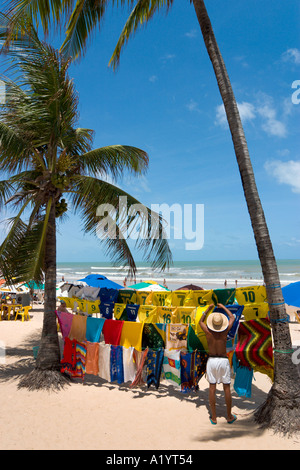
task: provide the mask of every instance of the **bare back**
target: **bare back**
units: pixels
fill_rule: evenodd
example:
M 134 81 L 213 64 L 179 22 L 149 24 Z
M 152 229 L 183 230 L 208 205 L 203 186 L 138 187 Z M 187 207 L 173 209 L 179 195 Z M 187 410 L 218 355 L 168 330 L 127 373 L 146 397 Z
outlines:
M 205 332 L 207 340 L 208 346 L 209 355 L 212 356 L 221 356 L 226 357 L 226 346 L 228 329 L 227 329 L 223 332 L 213 332 L 208 329 Z

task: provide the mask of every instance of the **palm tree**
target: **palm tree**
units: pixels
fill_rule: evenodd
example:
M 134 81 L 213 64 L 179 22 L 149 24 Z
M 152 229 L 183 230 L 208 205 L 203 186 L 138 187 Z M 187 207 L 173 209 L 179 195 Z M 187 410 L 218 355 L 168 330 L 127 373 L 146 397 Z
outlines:
M 300 380 L 296 365 L 291 360 L 292 345 L 288 322 L 277 266 L 267 225 L 258 192 L 245 136 L 236 101 L 224 62 L 216 40 L 210 20 L 203 0 L 190 0 L 194 7 L 207 51 L 211 61 L 224 105 L 239 169 L 245 197 L 250 217 L 267 291 L 274 346 L 274 382 L 266 401 L 255 413 L 256 421 L 263 427 L 268 427 L 280 432 L 289 433 L 299 430 L 300 406 Z M 119 62 L 122 49 L 129 39 L 142 25 L 147 23 L 158 11 L 164 8 L 168 10 L 172 5 L 174 0 L 104 0 L 97 2 L 93 0 L 78 0 L 72 11 L 73 4 L 72 0 L 53 0 L 49 2 L 50 7 L 43 10 L 38 2 L 31 0 L 12 0 L 10 12 L 17 18 L 26 12 L 36 19 L 41 16 L 44 30 L 48 31 L 50 21 L 60 22 L 62 17 L 67 20 L 66 35 L 62 50 L 66 56 L 79 57 L 85 50 L 88 38 L 104 16 L 106 7 L 110 4 L 120 6 L 127 4 L 133 9 L 123 29 L 110 62 L 115 69 Z
M 158 216 L 154 217 L 149 208 L 135 215 L 130 213 L 130 217 L 118 208 L 119 197 L 127 198 L 127 209 L 139 202 L 121 189 L 105 180 L 106 175 L 116 178 L 127 171 L 138 177 L 147 170 L 148 156 L 144 151 L 135 147 L 118 145 L 92 149 L 93 132 L 89 129 L 76 128 L 78 99 L 73 83 L 68 76 L 69 61 L 65 60 L 59 52 L 39 39 L 32 26 L 24 47 L 24 37 L 19 44 L 17 40 L 8 54 L 14 65 L 13 70 L 18 76 L 16 82 L 4 77 L 6 88 L 6 103 L 1 107 L 0 134 L 0 171 L 8 176 L 0 182 L 0 205 L 9 204 L 16 213 L 10 220 L 8 233 L 0 248 L 0 270 L 8 281 L 15 283 L 32 280 L 45 282 L 45 295 L 43 329 L 35 370 L 21 380 L 20 385 L 31 388 L 60 387 L 65 383 L 65 379 L 60 373 L 60 356 L 55 314 L 56 306 L 56 232 L 58 223 L 63 219 L 70 207 L 82 216 L 85 233 L 100 235 L 99 228 L 103 229 L 101 239 L 115 264 L 129 266 L 129 274 L 134 274 L 137 269 L 123 228 L 138 222 L 149 236 L 137 239 L 137 247 L 143 251 L 145 257 L 156 268 L 166 268 L 171 263 L 171 254 L 167 240 L 163 238 L 164 230 L 162 218 Z M 96 210 L 103 203 L 107 209 L 114 207 L 113 219 L 109 212 L 99 217 Z M 115 238 L 105 231 L 110 216 L 116 228 Z M 161 237 L 150 238 L 151 230 L 160 230 Z

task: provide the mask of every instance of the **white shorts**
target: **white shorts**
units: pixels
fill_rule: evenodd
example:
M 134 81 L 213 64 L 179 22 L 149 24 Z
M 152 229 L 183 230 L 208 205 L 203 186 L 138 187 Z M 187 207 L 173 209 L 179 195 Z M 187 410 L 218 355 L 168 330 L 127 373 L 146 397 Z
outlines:
M 231 373 L 230 364 L 228 358 L 218 357 L 209 357 L 208 359 L 206 368 L 207 378 L 210 384 L 222 383 L 225 384 L 230 384 L 231 380 Z

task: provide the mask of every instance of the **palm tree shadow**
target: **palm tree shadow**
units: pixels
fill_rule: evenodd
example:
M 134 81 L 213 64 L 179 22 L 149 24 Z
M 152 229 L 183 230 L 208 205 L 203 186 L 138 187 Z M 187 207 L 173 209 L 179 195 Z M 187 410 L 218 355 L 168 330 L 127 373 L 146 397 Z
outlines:
M 35 360 L 33 354 L 33 347 L 39 345 L 41 334 L 41 330 L 37 330 L 31 335 L 27 337 L 25 341 L 18 347 L 10 347 L 5 349 L 5 364 L 0 366 L 0 382 L 5 382 L 9 380 L 17 380 L 31 372 L 35 367 Z

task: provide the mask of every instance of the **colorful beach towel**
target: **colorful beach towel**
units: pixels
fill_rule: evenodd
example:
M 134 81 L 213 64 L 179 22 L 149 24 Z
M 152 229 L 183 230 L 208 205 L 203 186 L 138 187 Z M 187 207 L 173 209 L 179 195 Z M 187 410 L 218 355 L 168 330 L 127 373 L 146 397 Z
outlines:
M 240 323 L 238 331 L 238 339 L 235 351 L 238 361 L 244 366 L 254 370 L 267 374 L 273 381 L 273 354 L 270 321 L 266 319 L 260 319 L 241 322 Z
M 226 308 L 234 315 L 235 319 L 233 324 L 232 327 L 228 333 L 227 338 L 227 340 L 231 340 L 234 339 L 240 323 L 241 316 L 244 310 L 244 306 L 242 305 L 226 305 Z M 220 312 L 224 314 L 228 317 L 227 313 L 221 308 L 215 306 L 214 311 L 215 312 Z
M 86 374 L 98 375 L 99 373 L 99 343 L 86 341 Z
M 163 367 L 163 371 L 165 380 L 176 388 L 180 390 L 181 382 L 181 374 L 180 355 L 180 351 L 171 351 L 165 350 L 164 352 Z
M 185 324 L 173 323 L 175 324 L 167 324 L 166 333 L 166 349 L 172 350 L 173 349 L 185 349 L 187 348 L 187 344 L 188 330 L 189 326 Z
M 61 361 L 61 373 L 64 373 L 71 377 L 75 376 L 76 370 L 76 346 L 77 342 L 76 340 L 72 340 L 67 337 L 68 338 L 65 338 L 64 344 L 63 355 Z
M 144 325 L 142 337 L 142 349 L 150 348 L 151 349 L 156 350 L 160 348 L 164 348 L 165 346 L 165 337 L 163 329 L 158 324 L 150 323 L 144 323 Z
M 87 353 L 86 342 L 77 342 L 76 347 L 76 369 L 75 376 L 84 380 L 85 375 L 86 371 L 86 355 Z
M 101 333 L 104 325 L 105 319 L 101 318 L 89 317 L 87 317 L 86 326 L 86 340 L 90 342 L 100 342 Z
M 120 345 L 126 347 L 134 347 L 138 351 L 142 351 L 142 340 L 143 330 L 144 324 L 139 322 L 124 321 L 123 324 L 120 340 Z
M 234 385 L 234 389 L 239 397 L 244 397 L 251 398 L 252 391 L 253 369 L 249 369 L 248 367 L 241 365 L 237 359 L 235 352 L 234 351 L 232 359 L 232 367 L 235 374 Z
M 83 315 L 75 314 L 77 315 L 73 315 L 71 328 L 70 330 L 69 337 L 72 341 L 74 339 L 80 342 L 82 342 L 86 340 L 86 328 L 87 316 Z
M 124 383 L 124 379 L 123 358 L 123 350 L 122 346 L 111 346 L 110 368 L 110 381 L 113 382 L 117 381 L 118 385 Z
M 73 318 L 73 314 L 68 312 L 61 312 L 57 311 L 55 312 L 57 317 L 61 333 L 62 333 L 63 339 L 64 339 L 69 336 L 69 335 L 71 328 Z
M 105 320 L 102 331 L 104 336 L 104 340 L 106 344 L 116 345 L 115 346 L 120 344 L 120 340 L 124 321 L 119 320 L 115 320 L 109 319 L 110 320 Z
M 193 325 L 189 325 L 187 341 L 187 350 L 190 352 L 197 350 L 205 352 L 209 351 L 208 350 L 207 340 L 205 334 L 202 330 L 198 325 L 192 324 Z
M 164 351 L 162 347 L 160 349 L 156 351 L 149 349 L 147 354 L 145 366 L 146 366 L 147 380 L 147 386 L 148 388 L 153 384 L 157 390 L 159 387 L 161 374 L 164 355 Z
M 196 351 L 190 352 L 180 351 L 181 380 L 181 391 L 184 393 L 191 391 L 191 390 L 196 391 L 199 389 L 199 382 L 203 375 L 205 374 L 208 355 L 207 353 L 200 351 Z
M 145 363 L 147 356 L 148 352 L 148 348 L 143 351 L 134 351 L 134 359 L 137 366 L 137 370 L 136 375 L 130 387 L 134 387 L 143 385 L 145 383 L 143 375 Z

